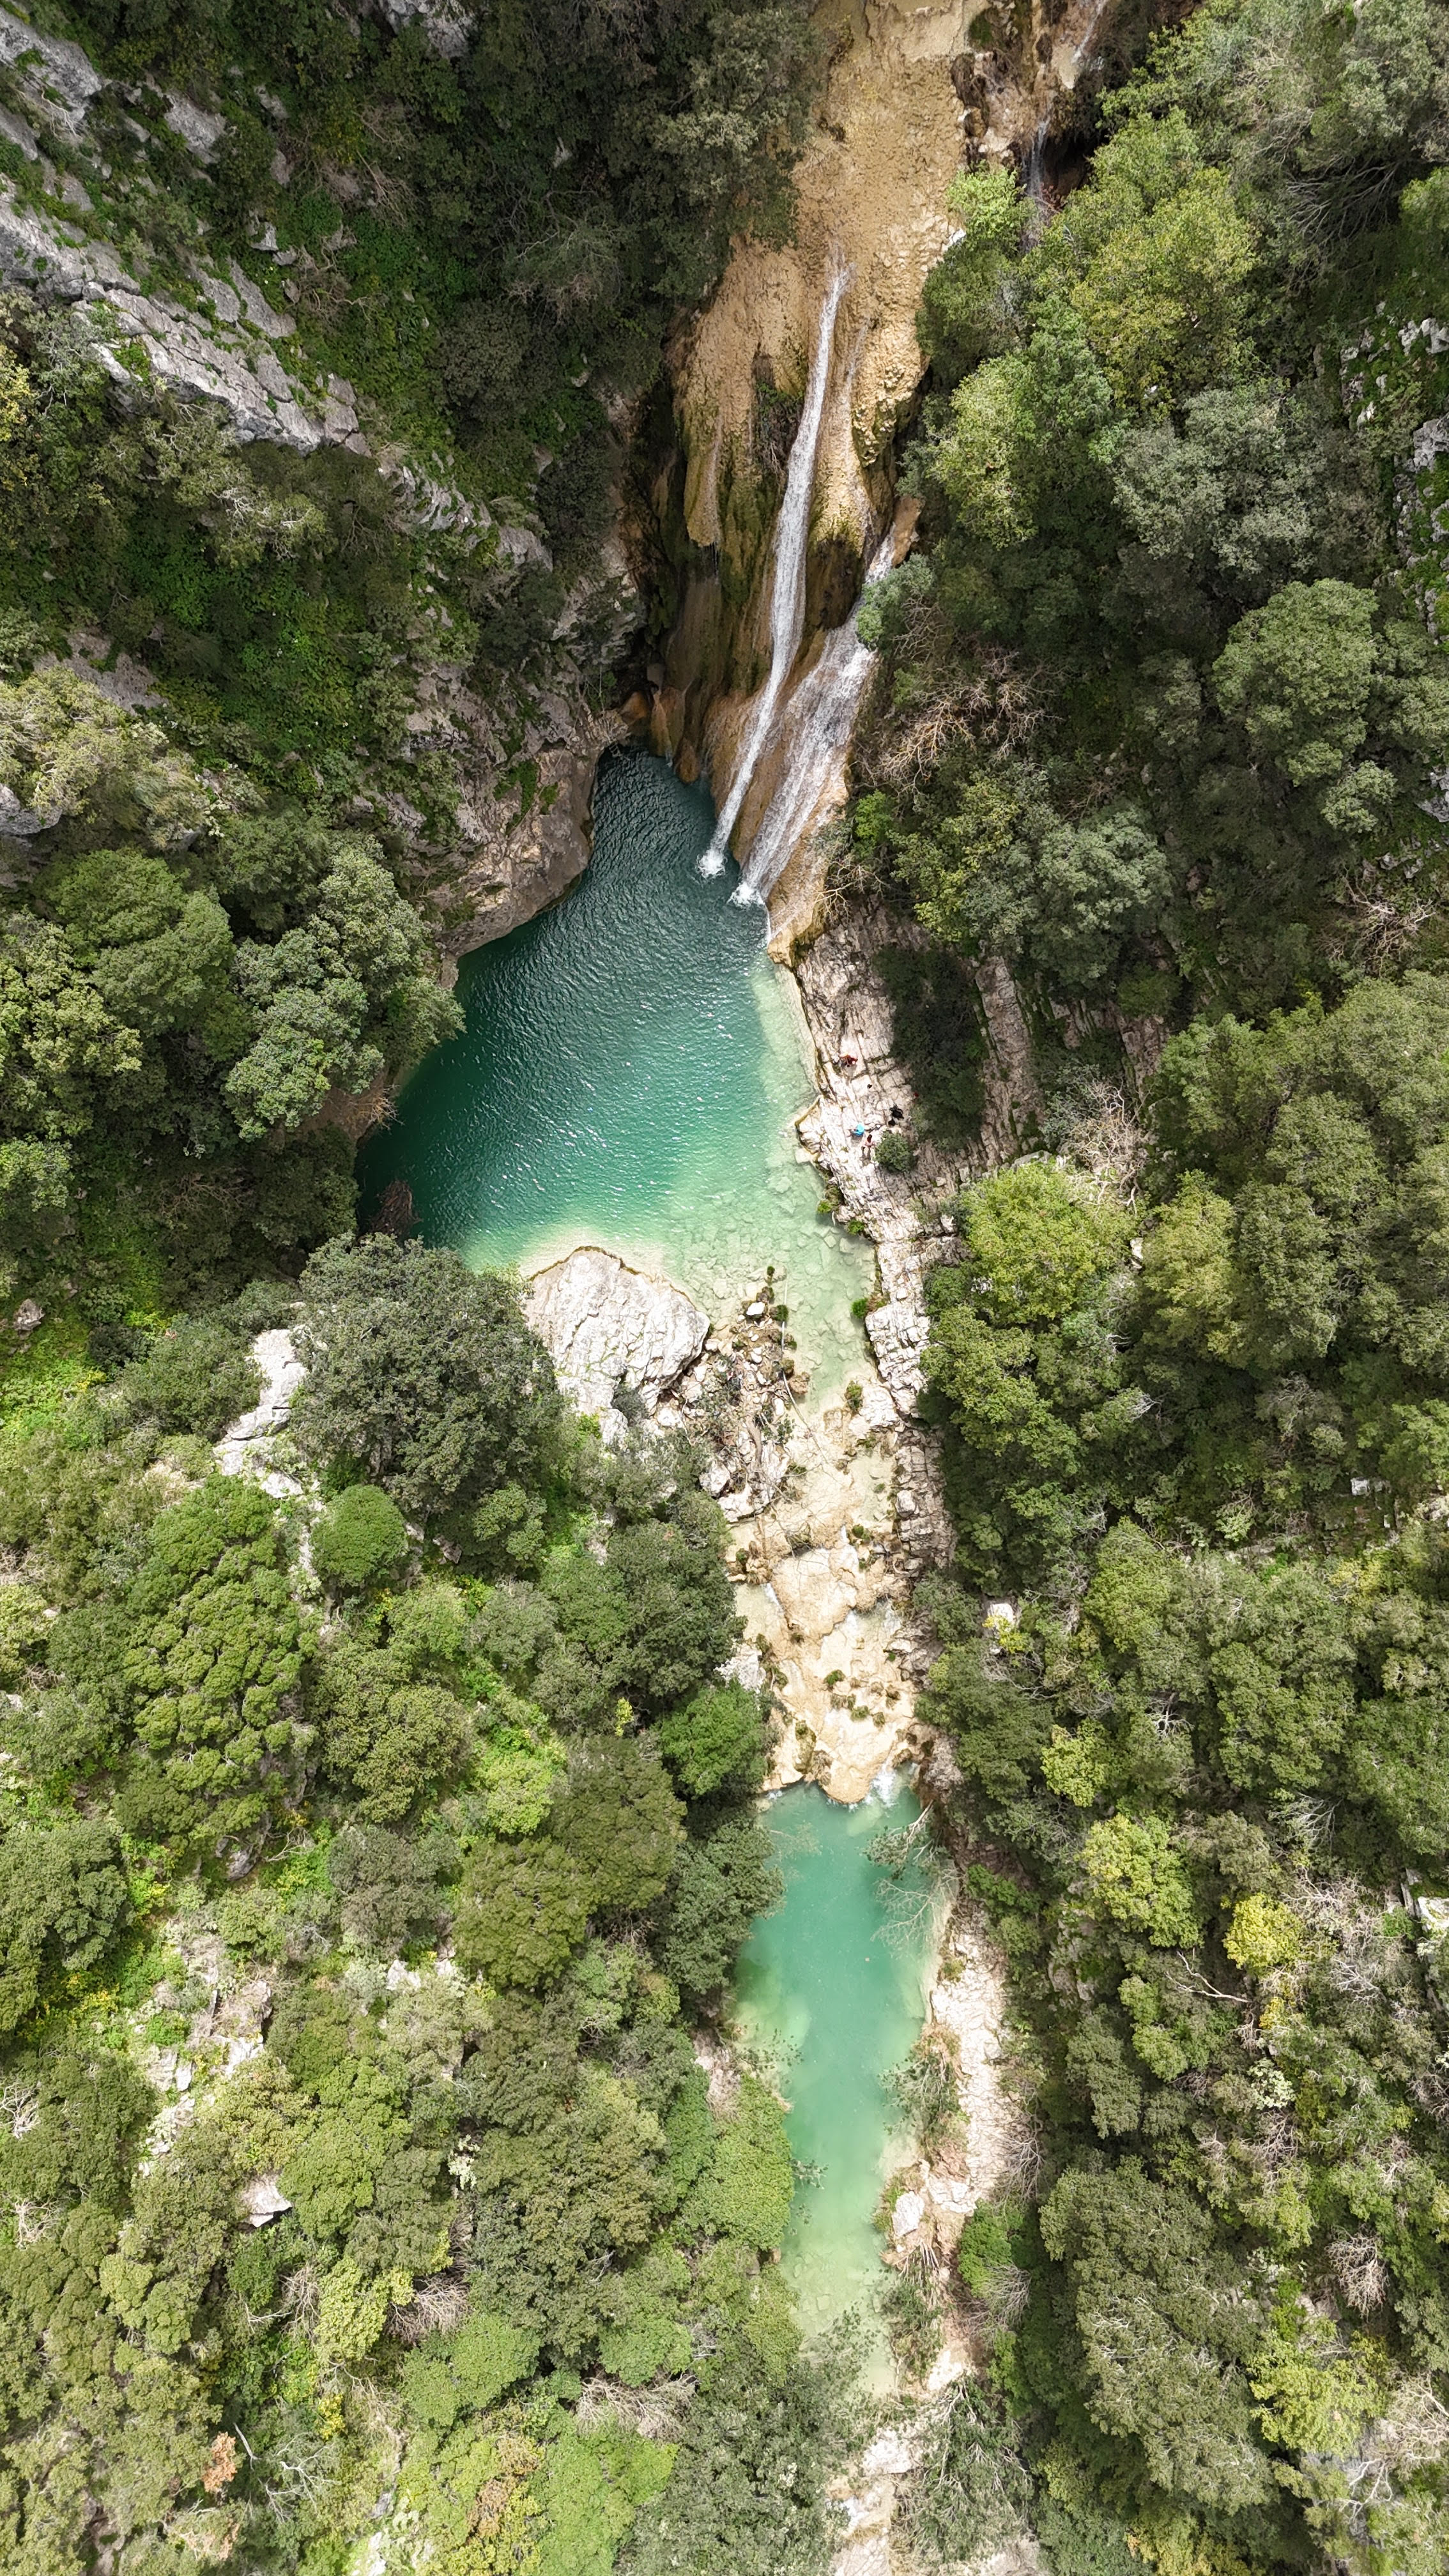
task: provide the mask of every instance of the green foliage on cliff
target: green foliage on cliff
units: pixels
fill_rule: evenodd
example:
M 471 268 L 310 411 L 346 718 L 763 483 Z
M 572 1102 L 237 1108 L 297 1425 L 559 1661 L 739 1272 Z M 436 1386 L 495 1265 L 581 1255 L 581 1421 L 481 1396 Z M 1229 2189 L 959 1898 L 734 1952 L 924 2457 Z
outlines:
M 678 2563 L 815 2567 L 830 2521 L 822 2490 L 842 2438 L 841 2373 L 807 2364 L 771 2259 L 789 2213 L 793 2174 L 775 2096 L 747 2076 L 734 2104 L 712 2111 L 678 1998 L 707 2013 L 751 1916 L 779 1893 L 753 1807 L 764 1734 L 757 1698 L 711 1677 L 737 1641 L 719 1519 L 663 1450 L 611 1459 L 569 1414 L 506 1282 L 469 1276 L 453 1256 L 337 1242 L 312 1262 L 289 1320 L 313 1370 L 296 1432 L 332 1492 L 283 1500 L 212 1468 L 209 1376 L 144 1358 L 37 1426 L 0 1435 L 0 1536 L 9 1558 L 0 1851 L 1 2518 L 6 2564 L 28 2576 L 105 2561 L 166 2576 L 200 2561 L 335 2576 L 354 2559 L 559 2576 Z M 472 1532 L 474 1496 L 520 1490 L 541 1537 L 529 1572 L 495 1570 L 493 1529 Z M 256 1298 L 231 1311 L 237 1332 L 277 1311 Z M 388 1484 L 428 1523 L 412 1541 Z M 354 1481 L 363 1434 L 376 1485 Z
M 446 53 L 423 23 L 229 0 L 85 0 L 44 27 L 80 35 L 111 82 L 41 164 L 0 143 L 18 198 L 120 251 L 187 329 L 204 291 L 269 298 L 276 353 L 314 414 L 334 370 L 355 387 L 364 438 L 298 455 L 158 390 L 137 350 L 101 347 L 87 310 L 16 290 L 0 300 L 0 1275 L 7 1324 L 0 1446 L 0 2324 L 0 2558 L 20 2575 L 176 2576 L 200 2563 L 320 2576 L 430 2564 L 455 2576 L 606 2576 L 625 2549 L 803 2567 L 825 2544 L 843 2384 L 806 2361 L 774 2263 L 793 2187 L 777 2101 L 754 2082 L 714 2111 L 684 2021 L 712 2017 L 751 1917 L 779 1894 L 752 1800 L 764 1772 L 759 1698 L 716 1677 L 738 1633 L 719 1520 L 687 1451 L 607 1456 L 562 1400 L 512 1287 L 421 1246 L 350 1239 L 352 1134 L 457 1016 L 438 984 L 439 880 L 456 848 L 462 787 L 483 800 L 534 742 L 542 689 L 594 693 L 617 604 L 598 559 L 623 467 L 610 421 L 656 374 L 666 331 L 710 288 L 732 234 L 782 235 L 816 47 L 799 1 L 478 11 Z M 252 1339 L 285 1322 L 308 1369 L 281 1494 L 217 1474 L 209 1443 L 262 1392 Z M 193 150 L 171 114 L 182 90 L 221 126 Z
M 256 788 L 240 770 L 207 771 L 147 713 L 126 714 L 90 682 L 52 669 L 0 689 L 0 767 L 27 830 L 28 881 L 12 896 L 0 956 L 0 1257 L 7 1290 L 52 1286 L 66 1265 L 88 1278 L 82 1315 L 141 1327 L 160 1300 L 130 1291 L 123 1245 L 142 1227 L 166 1249 L 162 1296 L 272 1262 L 282 1268 L 350 1210 L 349 1151 L 340 1133 L 314 1124 L 335 1091 L 356 1094 L 399 1075 L 457 1020 L 434 979 L 424 926 L 374 835 L 336 829 L 292 802 L 263 807 Z
M 1414 463 L 1414 434 L 1449 392 L 1434 326 L 1449 95 L 1442 13 L 1424 1 L 1329 31 L 1283 0 L 1203 11 L 1106 105 L 1107 130 L 1067 208 L 1041 225 L 999 171 L 966 175 L 952 198 L 963 235 L 929 283 L 922 324 L 938 387 L 915 458 L 928 551 L 881 585 L 867 612 L 890 676 L 868 741 L 857 837 L 948 949 L 1010 958 L 1039 1006 L 1070 995 L 1098 1018 L 1283 1007 L 1393 961 L 1436 963 L 1444 836 L 1433 784 L 1449 720 L 1449 684 L 1430 608 L 1444 577 L 1428 521 L 1439 488 L 1432 441 Z
M 816 51 L 798 0 L 632 11 L 487 9 L 445 35 L 334 11 L 86 0 L 67 21 L 109 78 L 77 124 L 43 138 L 61 166 L 0 143 L 23 206 L 104 246 L 189 330 L 286 378 L 315 417 L 340 373 L 361 404 L 362 432 L 303 454 L 236 430 L 221 407 L 165 391 L 138 345 L 117 357 L 86 306 L 16 289 L 0 297 L 0 878 L 0 1298 L 46 1308 L 41 1334 L 5 1357 L 9 1402 L 46 1404 L 87 1377 L 90 1331 L 141 1335 L 210 1283 L 297 1272 L 311 1249 L 351 1221 L 350 1141 L 382 1096 L 457 1020 L 437 981 L 438 880 L 456 847 L 460 799 L 510 798 L 545 687 L 572 707 L 598 686 L 619 603 L 599 556 L 623 470 L 609 415 L 651 382 L 676 315 L 709 289 L 733 232 L 781 230 Z M 265 341 L 225 312 L 266 297 Z M 215 139 L 186 144 L 183 89 Z M 2 82 L 10 106 L 37 113 L 14 70 Z
M 1150 1205 L 1134 1217 L 1111 1190 L 1045 1160 L 999 1173 L 961 1201 L 962 1263 L 934 1275 L 930 1375 L 960 1426 L 961 1537 L 972 1569 L 1026 1576 L 1066 1566 L 1108 1516 L 1125 1510 L 1243 1537 L 1294 1522 L 1340 1529 L 1370 1488 L 1409 1508 L 1443 1485 L 1446 1455 L 1439 1175 L 1449 994 L 1441 977 L 1412 972 L 1403 982 L 1363 981 L 1334 1012 L 1314 1006 L 1255 1027 L 1234 1017 L 1197 1022 L 1167 1046 L 1151 1091 Z M 1132 1225 L 1141 1228 L 1136 1262 L 1127 1259 Z
M 1439 1924 L 1449 1813 L 1439 1788 L 1449 1737 L 1443 1529 L 1419 1503 L 1440 1490 L 1438 1356 L 1426 1328 L 1438 1231 L 1407 1171 L 1433 1144 L 1443 994 L 1437 977 L 1418 976 L 1256 1029 L 1228 1019 L 1171 1044 L 1148 1102 L 1156 1159 L 1136 1207 L 1065 1159 L 1009 1168 L 962 1194 L 960 1265 L 938 1273 L 929 1366 L 946 1429 L 961 1542 L 957 1582 L 932 1594 L 943 1646 L 922 1705 L 953 1746 L 969 1879 L 1010 1959 L 1020 2067 L 1046 2154 L 1036 2225 L 979 2212 L 963 2245 L 960 2276 L 994 2342 L 1000 2415 L 909 2509 L 926 2531 L 976 2546 L 1025 2515 L 1071 2567 L 1099 2524 L 1162 2566 L 1190 2547 L 1209 2568 L 1431 2566 L 1446 2544 L 1442 2446 L 1408 2433 L 1447 2364 L 1441 2209 L 1449 2209 L 1441 2066 L 1449 2008 Z M 983 1626 L 976 1588 L 1016 1594 L 1018 1624 Z
M 733 233 L 781 238 L 790 221 L 788 166 L 802 139 L 817 48 L 799 0 L 695 0 L 628 11 L 547 0 L 456 12 L 453 40 L 432 41 L 423 13 L 394 33 L 380 12 L 349 19 L 326 8 L 280 15 L 233 0 L 160 13 L 138 0 L 78 0 L 76 20 L 106 67 L 153 96 L 180 81 L 228 121 L 207 168 L 171 151 L 178 193 L 266 280 L 272 264 L 256 243 L 272 224 L 296 318 L 315 357 L 353 383 L 424 451 L 447 439 L 481 496 L 534 504 L 551 553 L 482 603 L 485 655 L 503 673 L 546 644 L 569 585 L 582 573 L 597 583 L 596 553 L 618 468 L 608 423 L 609 397 L 648 385 L 673 314 L 709 293 Z
M 854 854 L 962 978 L 1005 958 L 1024 1002 L 1042 1100 L 1033 1153 L 960 1192 L 954 1245 L 930 1281 L 929 1406 L 940 1424 L 959 1555 L 928 1595 L 941 1646 L 925 1698 L 963 1776 L 951 1804 L 968 1883 L 1010 1961 L 1017 2075 L 1042 2156 L 1038 2181 L 974 2215 L 957 2276 L 992 2353 L 985 2386 L 943 2409 L 902 2508 L 922 2565 L 968 2560 L 1030 2524 L 1058 2576 L 1430 2570 L 1447 2550 L 1444 1973 L 1449 1677 L 1441 1644 L 1449 1409 L 1442 1343 L 1443 747 L 1449 727 L 1436 431 L 1448 394 L 1442 344 L 1449 37 L 1430 0 L 1328 19 L 1290 0 L 1226 0 L 1195 12 L 1099 110 L 1095 152 L 1065 204 L 1036 215 L 999 171 L 957 182 L 959 238 L 928 286 L 921 327 L 935 370 L 916 460 L 924 546 L 869 602 L 883 673 L 860 764 Z

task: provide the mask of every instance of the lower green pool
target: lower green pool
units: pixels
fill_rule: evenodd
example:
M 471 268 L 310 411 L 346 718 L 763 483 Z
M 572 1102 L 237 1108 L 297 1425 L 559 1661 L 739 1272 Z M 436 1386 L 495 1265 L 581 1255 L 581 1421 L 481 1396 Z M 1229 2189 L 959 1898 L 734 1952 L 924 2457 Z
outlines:
M 769 1802 L 765 1812 L 786 1890 L 781 1909 L 757 1922 L 739 1961 L 737 2011 L 749 2044 L 761 2055 L 788 2104 L 787 2133 L 802 2177 L 783 2254 L 807 2333 L 816 2332 L 852 2307 L 870 2324 L 882 2276 L 873 2217 L 891 2163 L 898 2119 L 885 2077 L 908 2054 L 921 2029 L 933 1946 L 928 1906 L 912 1904 L 909 1885 L 893 1894 L 869 1847 L 883 1827 L 910 1823 L 920 1811 L 912 1793 L 892 1773 L 854 1808 L 835 1804 L 814 1786 L 792 1788 Z

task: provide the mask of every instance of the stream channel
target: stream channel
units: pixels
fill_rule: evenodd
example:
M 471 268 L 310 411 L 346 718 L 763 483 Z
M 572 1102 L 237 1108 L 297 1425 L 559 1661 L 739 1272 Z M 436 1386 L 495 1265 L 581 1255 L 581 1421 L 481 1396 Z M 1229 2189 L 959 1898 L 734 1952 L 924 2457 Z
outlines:
M 850 1307 L 871 1285 L 871 1255 L 818 1214 L 819 1176 L 797 1143 L 792 1120 L 810 1099 L 809 1042 L 794 981 L 768 959 L 764 909 L 730 901 L 738 871 L 700 874 L 715 819 L 707 789 L 682 785 L 667 764 L 630 750 L 605 760 L 595 789 L 593 859 L 576 888 L 551 910 L 463 961 L 458 988 L 467 1027 L 421 1066 L 360 1160 L 364 1208 L 397 1176 L 407 1181 L 424 1239 L 456 1245 L 471 1264 L 537 1268 L 581 1243 L 598 1242 L 685 1288 L 715 1317 L 729 1311 L 773 1262 L 817 1415 L 860 1363 L 864 1343 Z M 885 1884 L 866 1847 L 876 1832 L 916 1814 L 911 1793 L 891 1774 L 856 1808 L 835 1805 L 814 1787 L 787 1790 L 765 1809 L 786 1889 L 783 1907 L 756 1925 L 739 1967 L 741 2027 L 788 2101 L 791 2151 L 813 2177 L 798 2190 L 784 2256 L 808 2330 L 853 2307 L 868 2313 L 881 2276 L 872 2219 L 891 2154 L 891 2105 L 883 2074 L 907 2053 L 923 2022 L 928 1936 L 887 1937 Z

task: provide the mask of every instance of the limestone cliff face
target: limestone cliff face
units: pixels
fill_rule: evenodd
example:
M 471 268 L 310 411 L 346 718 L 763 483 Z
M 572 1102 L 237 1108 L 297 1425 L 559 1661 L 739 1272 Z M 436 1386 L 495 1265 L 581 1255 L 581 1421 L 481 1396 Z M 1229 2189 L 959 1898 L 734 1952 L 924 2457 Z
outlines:
M 276 447 L 301 460 L 324 448 L 344 449 L 385 486 L 388 512 L 442 559 L 467 558 L 500 593 L 530 567 L 552 568 L 539 526 L 461 489 L 455 459 L 414 453 L 352 383 L 311 363 L 294 313 L 296 252 L 265 227 L 250 244 L 249 267 L 217 246 L 198 215 L 141 171 L 125 188 L 111 161 L 117 119 L 143 147 L 147 136 L 132 114 L 138 93 L 104 75 L 79 43 L 49 34 L 0 4 L 0 136 L 17 176 L 0 170 L 0 286 L 70 312 L 90 354 L 110 376 L 123 410 L 175 404 L 211 413 L 229 445 Z M 409 660 L 408 757 L 446 771 L 456 783 L 454 835 L 446 848 L 423 840 L 421 813 L 398 791 L 384 797 L 390 827 L 433 884 L 447 888 L 437 907 L 437 938 L 445 980 L 463 953 L 510 930 L 561 896 L 588 863 L 588 806 L 598 752 L 620 729 L 588 706 L 570 637 L 579 600 L 566 601 L 544 682 L 506 705 L 485 703 L 451 653 L 454 637 L 424 560 Z M 180 91 L 168 93 L 162 141 L 209 169 L 227 135 L 227 117 Z M 416 20 L 428 42 L 451 54 L 467 41 L 466 0 L 376 0 L 395 29 Z M 617 652 L 642 614 L 621 546 L 611 539 L 586 590 L 597 623 L 599 582 L 610 586 Z M 74 668 L 112 697 L 122 684 L 103 634 L 72 638 Z M 165 693 L 144 664 L 122 656 L 129 703 L 165 708 Z M 353 1132 L 367 1122 L 367 1097 L 329 1108 Z M 254 104 L 283 120 L 281 105 L 258 91 Z
M 911 8 L 905 0 L 825 0 L 816 17 L 831 58 L 812 136 L 796 172 L 797 234 L 789 247 L 738 246 L 716 296 L 675 352 L 675 446 L 657 462 L 648 535 L 675 615 L 648 707 L 637 709 L 657 749 L 675 756 L 686 776 L 707 764 L 718 798 L 730 775 L 749 698 L 762 682 L 769 659 L 770 547 L 784 466 L 828 278 L 839 262 L 851 279 L 840 310 L 815 482 L 803 661 L 821 630 L 841 623 L 859 592 L 866 556 L 891 514 L 896 443 L 916 400 L 924 365 L 914 326 L 924 280 L 952 237 L 946 192 L 957 168 L 986 160 L 1029 167 L 1053 129 L 1066 121 L 1103 0 L 1030 0 L 1030 7 L 972 9 L 968 0 Z

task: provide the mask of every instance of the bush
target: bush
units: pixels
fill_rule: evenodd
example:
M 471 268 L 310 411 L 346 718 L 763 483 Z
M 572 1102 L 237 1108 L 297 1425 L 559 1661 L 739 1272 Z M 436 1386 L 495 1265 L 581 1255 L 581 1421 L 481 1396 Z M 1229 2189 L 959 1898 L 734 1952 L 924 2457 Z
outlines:
M 258 1400 L 261 1376 L 231 1319 L 204 1317 L 179 1319 L 156 1338 L 148 1352 L 125 1369 L 120 1381 L 121 1398 L 132 1418 L 151 1420 L 162 1433 L 187 1432 L 212 1440 Z
M 784 1884 L 773 1866 L 771 1841 L 749 1812 L 728 1816 L 700 1840 L 688 1840 L 678 1852 L 666 1897 L 658 1949 L 662 1966 L 688 1996 L 703 1997 L 715 1992 L 729 1975 L 737 1952 L 755 1918 L 781 1902 Z
M 0 2031 L 10 2031 L 36 2007 L 50 1979 L 94 1968 L 128 1917 L 129 1900 L 117 1836 L 111 1824 L 76 1822 L 47 1832 L 21 1825 L 0 1841 Z
M 409 1542 L 403 1517 L 392 1500 L 375 1487 L 364 1484 L 347 1487 L 321 1516 L 312 1534 L 311 1555 L 317 1574 L 341 1591 L 361 1592 L 372 1588 L 397 1571 L 407 1553 Z
M 875 1161 L 882 1170 L 893 1175 L 907 1175 L 914 1166 L 915 1156 L 914 1143 L 908 1133 L 898 1127 L 887 1127 L 878 1138 L 875 1148 Z
M 753 1794 L 763 1783 L 766 1765 L 764 1726 L 758 1694 L 733 1681 L 708 1684 L 682 1707 L 666 1715 L 659 1728 L 660 1747 L 681 1789 L 690 1797 L 701 1798 L 728 1788 L 737 1796 Z
M 534 1989 L 557 1972 L 583 1940 L 594 1892 L 577 1860 L 552 1839 L 541 1837 L 516 1846 L 492 1841 L 485 1843 L 471 1861 L 460 1891 L 456 1921 L 457 1956 L 467 1971 L 484 1973 L 493 1983 Z
M 546 1484 L 562 1418 L 551 1363 L 524 1321 L 516 1290 L 500 1277 L 470 1273 L 457 1253 L 375 1235 L 356 1243 L 336 1242 L 314 1257 L 302 1278 L 303 1306 L 295 1343 L 309 1375 L 293 1406 L 293 1427 L 304 1452 L 324 1465 L 360 1464 L 392 1495 L 403 1511 L 425 1523 L 511 1483 Z

